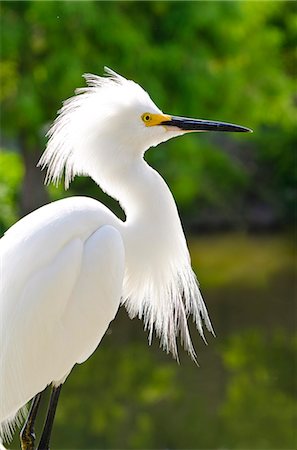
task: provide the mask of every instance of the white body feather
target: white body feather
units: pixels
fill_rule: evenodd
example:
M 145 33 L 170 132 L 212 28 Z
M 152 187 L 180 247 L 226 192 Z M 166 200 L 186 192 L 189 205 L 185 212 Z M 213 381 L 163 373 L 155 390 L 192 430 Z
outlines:
M 113 74 L 111 78 L 88 77 L 89 86 L 77 96 L 66 102 L 50 133 L 50 140 L 40 164 L 48 166 L 48 180 L 58 181 L 66 167 L 66 186 L 76 173 L 88 174 L 109 194 L 119 200 L 128 218 L 124 223 L 97 201 L 82 197 L 73 197 L 50 204 L 37 210 L 14 225 L 0 241 L 0 348 L 0 421 L 3 433 L 9 434 L 9 424 L 14 422 L 17 413 L 30 399 L 52 382 L 58 384 L 64 381 L 75 363 L 81 363 L 91 355 L 98 345 L 121 302 L 125 304 L 130 316 L 142 316 L 151 336 L 154 328 L 160 337 L 163 348 L 177 356 L 176 336 L 180 333 L 185 348 L 195 357 L 187 325 L 187 317 L 191 312 L 201 336 L 203 318 L 209 331 L 212 329 L 190 262 L 187 246 L 174 200 L 164 180 L 142 160 L 146 148 L 182 133 L 175 130 L 168 132 L 162 127 L 157 130 L 145 130 L 147 139 L 143 139 L 143 125 L 137 121 L 134 130 L 129 130 L 129 123 L 145 111 L 160 112 L 144 90 L 132 82 Z M 120 129 L 130 131 L 122 135 L 113 129 L 115 121 Z

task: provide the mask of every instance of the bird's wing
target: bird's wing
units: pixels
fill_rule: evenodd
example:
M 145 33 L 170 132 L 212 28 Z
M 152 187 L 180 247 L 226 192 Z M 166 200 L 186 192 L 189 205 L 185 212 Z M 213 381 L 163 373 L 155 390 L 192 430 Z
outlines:
M 0 422 L 9 420 L 31 398 L 46 387 L 49 383 L 63 381 L 75 363 L 85 361 L 96 348 L 119 307 L 124 273 L 124 248 L 120 233 L 114 226 L 98 224 L 102 219 L 101 215 L 101 220 L 87 232 L 84 227 L 74 233 L 70 219 L 54 225 L 44 224 L 41 238 L 36 230 L 34 245 L 30 246 L 31 238 L 17 240 L 19 245 L 12 246 L 13 233 L 8 234 L 9 238 L 0 243 L 1 270 L 0 299 L 0 390 L 1 394 L 0 411 Z M 83 218 L 89 224 L 88 211 L 84 211 Z M 61 239 L 62 231 L 65 238 Z M 47 243 L 41 247 L 41 242 Z M 39 248 L 35 241 L 39 242 Z

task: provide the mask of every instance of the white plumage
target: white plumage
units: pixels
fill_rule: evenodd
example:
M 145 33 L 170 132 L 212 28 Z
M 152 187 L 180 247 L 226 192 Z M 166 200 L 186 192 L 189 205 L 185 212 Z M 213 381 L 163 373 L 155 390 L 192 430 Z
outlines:
M 170 117 L 163 114 L 141 87 L 107 69 L 108 77 L 86 76 L 88 87 L 79 90 L 76 96 L 66 101 L 49 133 L 49 142 L 40 162 L 43 167 L 47 166 L 47 181 L 58 182 L 64 173 L 66 188 L 77 173 L 91 176 L 102 189 L 119 201 L 128 218 L 123 222 L 98 201 L 83 197 L 72 197 L 49 204 L 28 215 L 12 227 L 0 241 L 1 280 L 0 285 L 0 390 L 1 394 L 0 411 L 1 433 L 9 437 L 9 430 L 15 421 L 19 410 L 34 396 L 51 383 L 58 384 L 64 381 L 74 365 L 85 361 L 95 350 L 122 302 L 132 317 L 142 317 L 151 339 L 154 328 L 160 338 L 163 348 L 177 357 L 176 337 L 179 333 L 184 346 L 194 359 L 195 356 L 187 325 L 187 317 L 191 313 L 199 331 L 203 337 L 202 318 L 211 333 L 212 329 L 192 268 L 184 235 L 174 200 L 164 180 L 143 159 L 144 152 L 150 147 L 189 131 L 198 131 L 218 123 Z M 223 124 L 225 128 L 237 126 Z

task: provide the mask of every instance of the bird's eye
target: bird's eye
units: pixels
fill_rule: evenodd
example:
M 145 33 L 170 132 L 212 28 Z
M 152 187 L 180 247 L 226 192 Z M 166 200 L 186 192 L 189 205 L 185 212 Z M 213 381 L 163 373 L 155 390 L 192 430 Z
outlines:
M 142 116 L 142 118 L 143 122 L 147 123 L 151 121 L 152 117 L 150 113 L 144 113 Z

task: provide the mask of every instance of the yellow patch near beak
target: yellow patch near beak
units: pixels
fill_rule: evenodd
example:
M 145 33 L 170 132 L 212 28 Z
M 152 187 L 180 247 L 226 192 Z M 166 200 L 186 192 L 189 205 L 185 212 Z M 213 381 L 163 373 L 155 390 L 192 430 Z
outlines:
M 162 125 L 162 122 L 171 120 L 171 116 L 166 114 L 160 114 L 144 113 L 141 117 L 145 125 L 149 127 L 152 126 Z

